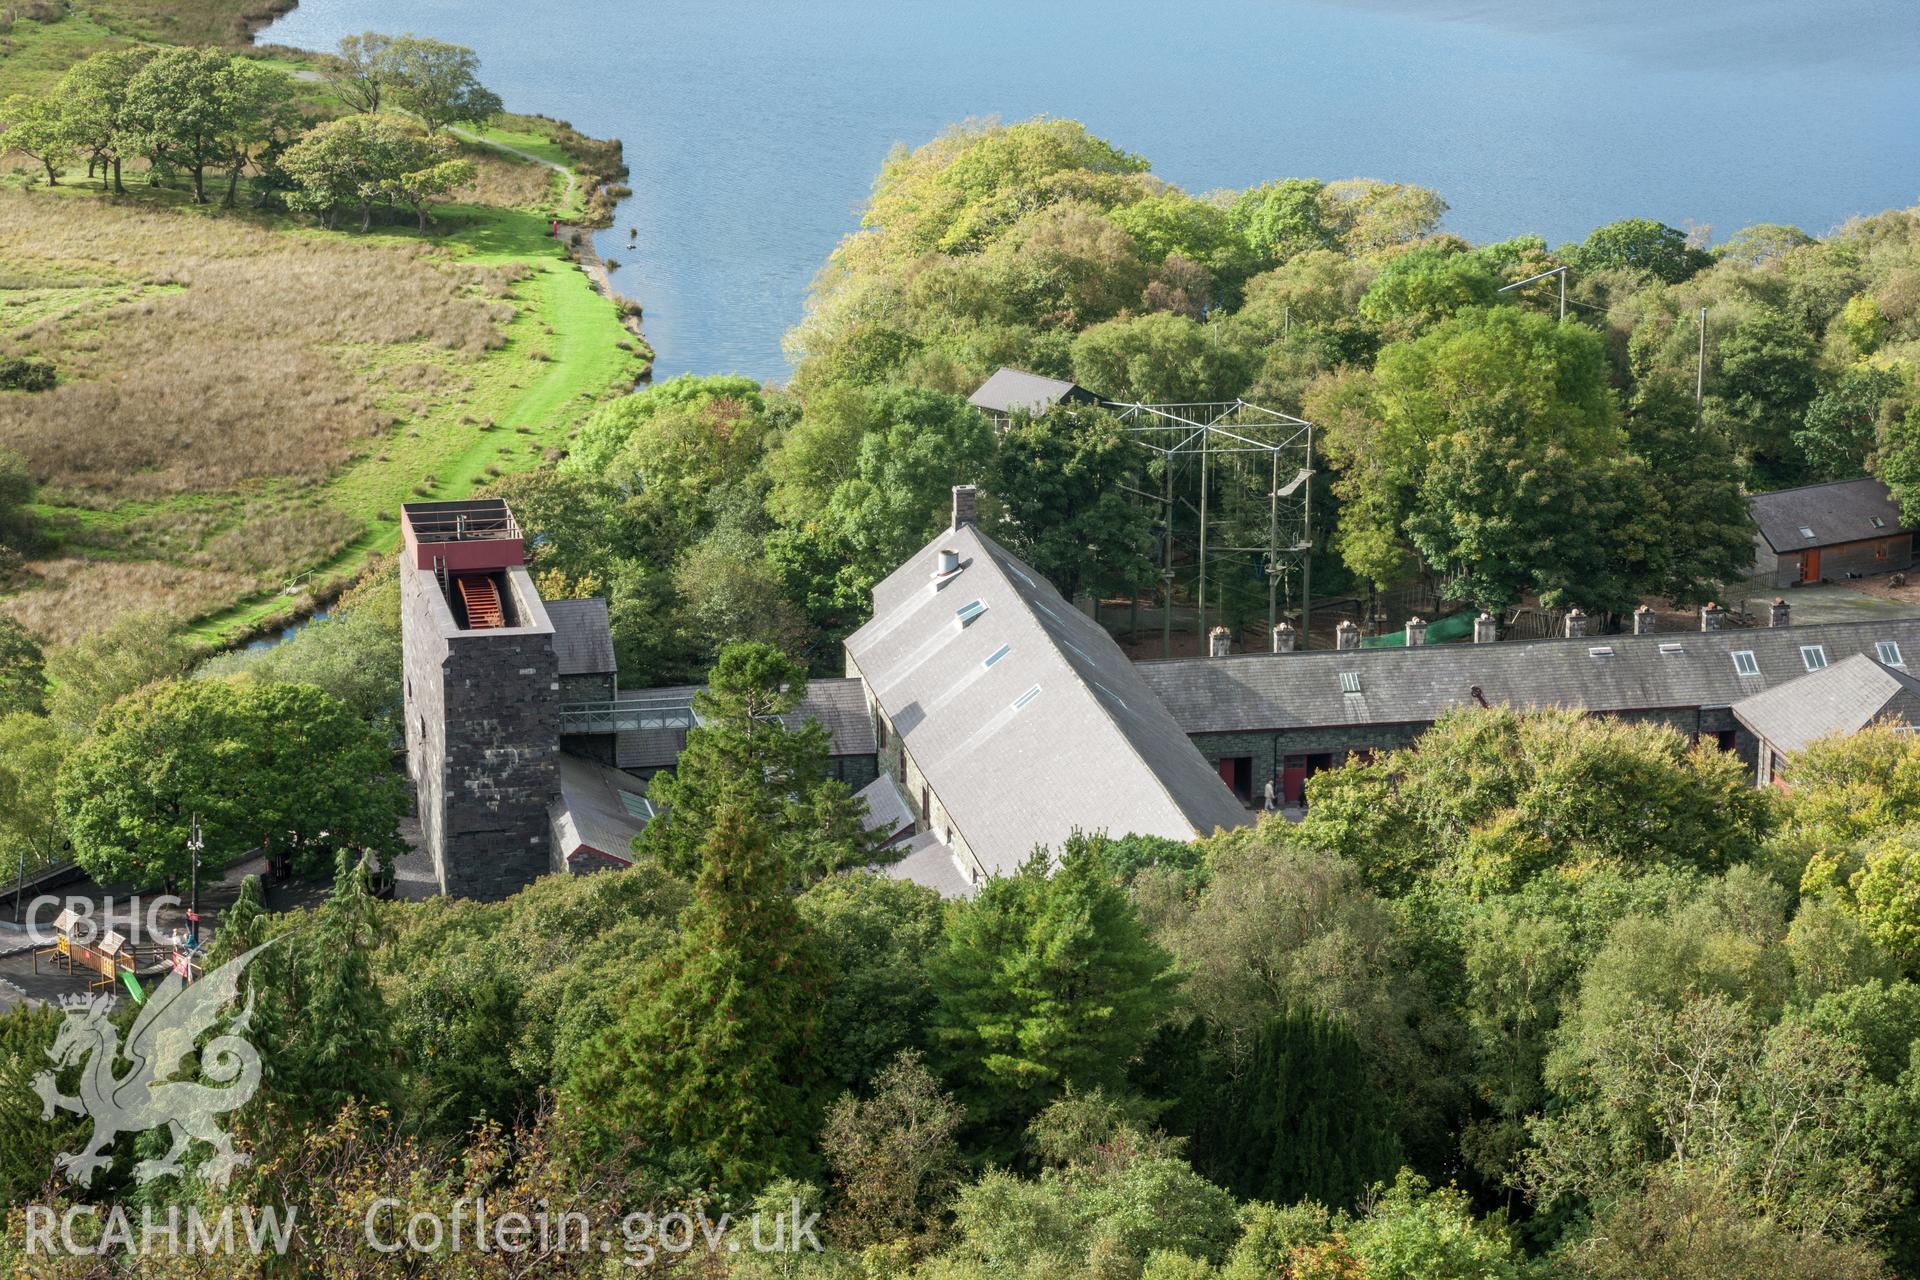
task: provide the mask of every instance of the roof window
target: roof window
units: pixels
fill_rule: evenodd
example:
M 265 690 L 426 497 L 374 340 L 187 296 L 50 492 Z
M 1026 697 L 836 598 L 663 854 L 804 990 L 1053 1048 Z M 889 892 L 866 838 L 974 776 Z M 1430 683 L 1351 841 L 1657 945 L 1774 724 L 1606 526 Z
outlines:
M 1731 657 L 1737 673 L 1742 676 L 1759 676 L 1759 669 L 1753 650 L 1741 650 L 1732 652 Z
M 1898 667 L 1904 666 L 1903 659 L 1900 648 L 1897 642 L 1888 640 L 1876 641 L 1876 654 L 1880 662 L 1886 665 Z
M 655 815 L 654 805 L 645 797 L 628 791 L 619 791 L 618 793 L 622 806 L 630 816 L 650 821 Z
M 1818 645 L 1800 646 L 1800 653 L 1807 671 L 1812 672 L 1823 669 L 1829 664 L 1823 647 Z
M 960 607 L 956 612 L 956 616 L 962 626 L 967 625 L 985 612 L 988 608 L 982 600 L 975 599 Z
M 1611 658 L 1614 654 L 1614 649 L 1610 646 L 1593 646 L 1588 649 L 1590 657 L 1597 658 Z
M 1877 529 L 1883 529 L 1886 527 L 1885 520 L 1879 516 L 1872 516 L 1870 519 L 1871 526 Z
M 1012 704 L 1012 709 L 1019 710 L 1033 700 L 1040 692 L 1040 686 L 1035 684 L 1019 696 Z
M 1360 675 L 1359 671 L 1345 671 L 1339 673 L 1340 689 L 1345 694 L 1357 694 L 1362 691 Z
M 990 668 L 1010 653 L 1011 644 L 1002 644 L 983 661 L 983 667 Z
M 1658 645 L 1659 653 L 1670 656 L 1683 654 L 1685 650 L 1682 644 L 1675 642 L 1664 642 Z
M 1798 530 L 1803 538 L 1811 540 L 1816 537 L 1814 530 L 1810 527 L 1802 525 Z

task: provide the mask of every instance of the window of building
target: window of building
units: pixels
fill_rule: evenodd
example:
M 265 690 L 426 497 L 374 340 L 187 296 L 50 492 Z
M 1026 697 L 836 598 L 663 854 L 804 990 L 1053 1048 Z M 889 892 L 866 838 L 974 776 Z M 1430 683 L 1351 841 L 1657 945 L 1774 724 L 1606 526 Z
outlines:
M 655 815 L 654 807 L 645 796 L 620 790 L 619 795 L 622 806 L 630 816 L 647 820 L 651 820 Z
M 1883 517 L 1874 516 L 1869 518 L 1872 526 L 1877 529 L 1883 529 L 1886 527 Z
M 962 606 L 955 612 L 960 623 L 964 626 L 983 614 L 988 609 L 983 601 L 976 599 Z
M 1010 644 L 1002 644 L 983 661 L 983 667 L 990 668 L 1010 653 Z
M 923 825 L 930 826 L 930 790 L 924 784 L 921 789 L 920 801 L 921 821 Z
M 888 731 L 887 726 L 887 721 L 884 715 L 876 715 L 875 722 L 876 746 L 878 751 L 884 752 L 887 746 Z
M 1360 673 L 1356 671 L 1339 672 L 1340 689 L 1345 694 L 1357 694 L 1362 692 Z
M 1881 663 L 1891 666 L 1905 666 L 1898 642 L 1884 640 L 1876 642 L 1876 655 Z
M 1813 645 L 1811 646 L 1801 646 L 1800 651 L 1806 670 L 1811 672 L 1823 669 L 1828 665 L 1823 646 Z
M 1737 673 L 1742 676 L 1755 676 L 1759 674 L 1759 670 L 1754 652 L 1749 650 L 1734 651 L 1731 656 Z
M 1798 529 L 1802 537 L 1812 541 L 1816 536 L 1814 530 L 1810 527 L 1806 526 L 1802 526 Z

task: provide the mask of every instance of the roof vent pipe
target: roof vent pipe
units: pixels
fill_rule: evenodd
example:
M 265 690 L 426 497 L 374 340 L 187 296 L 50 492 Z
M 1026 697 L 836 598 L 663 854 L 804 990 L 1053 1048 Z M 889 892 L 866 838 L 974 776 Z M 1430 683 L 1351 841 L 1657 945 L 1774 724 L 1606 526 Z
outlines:
M 943 579 L 949 577 L 958 572 L 960 567 L 958 550 L 949 548 L 940 548 L 937 553 L 937 568 L 933 576 L 937 579 Z

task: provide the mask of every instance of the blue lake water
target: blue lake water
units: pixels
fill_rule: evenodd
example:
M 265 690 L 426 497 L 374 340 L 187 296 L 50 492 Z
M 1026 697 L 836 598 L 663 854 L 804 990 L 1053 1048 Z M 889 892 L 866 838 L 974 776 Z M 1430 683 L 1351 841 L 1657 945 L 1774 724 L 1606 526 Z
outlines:
M 924 142 L 952 120 L 1064 115 L 1152 161 L 1157 174 L 1196 192 L 1287 176 L 1405 180 L 1436 187 L 1452 205 L 1448 227 L 1478 241 L 1534 232 L 1557 244 L 1621 216 L 1710 225 L 1721 238 L 1749 222 L 1791 222 L 1818 234 L 1851 216 L 1920 200 L 1920 6 L 1911 0 L 1158 0 L 577 0 L 547 7 L 503 0 L 307 0 L 259 38 L 319 50 L 356 31 L 411 31 L 472 46 L 510 109 L 564 117 L 589 134 L 623 138 L 635 192 L 598 244 L 620 263 L 616 287 L 643 302 L 660 375 L 692 370 L 785 378 L 780 336 L 800 316 L 810 280 L 857 213 L 890 146 Z

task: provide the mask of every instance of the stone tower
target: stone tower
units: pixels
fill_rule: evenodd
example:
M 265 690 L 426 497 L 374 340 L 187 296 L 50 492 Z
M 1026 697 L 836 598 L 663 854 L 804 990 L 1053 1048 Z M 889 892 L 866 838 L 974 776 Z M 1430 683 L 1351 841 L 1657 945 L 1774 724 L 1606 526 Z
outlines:
M 559 800 L 560 680 L 553 625 L 526 569 L 522 534 L 503 500 L 404 504 L 401 582 L 406 742 L 423 835 L 442 893 L 484 899 L 507 897 L 550 869 L 549 808 Z

